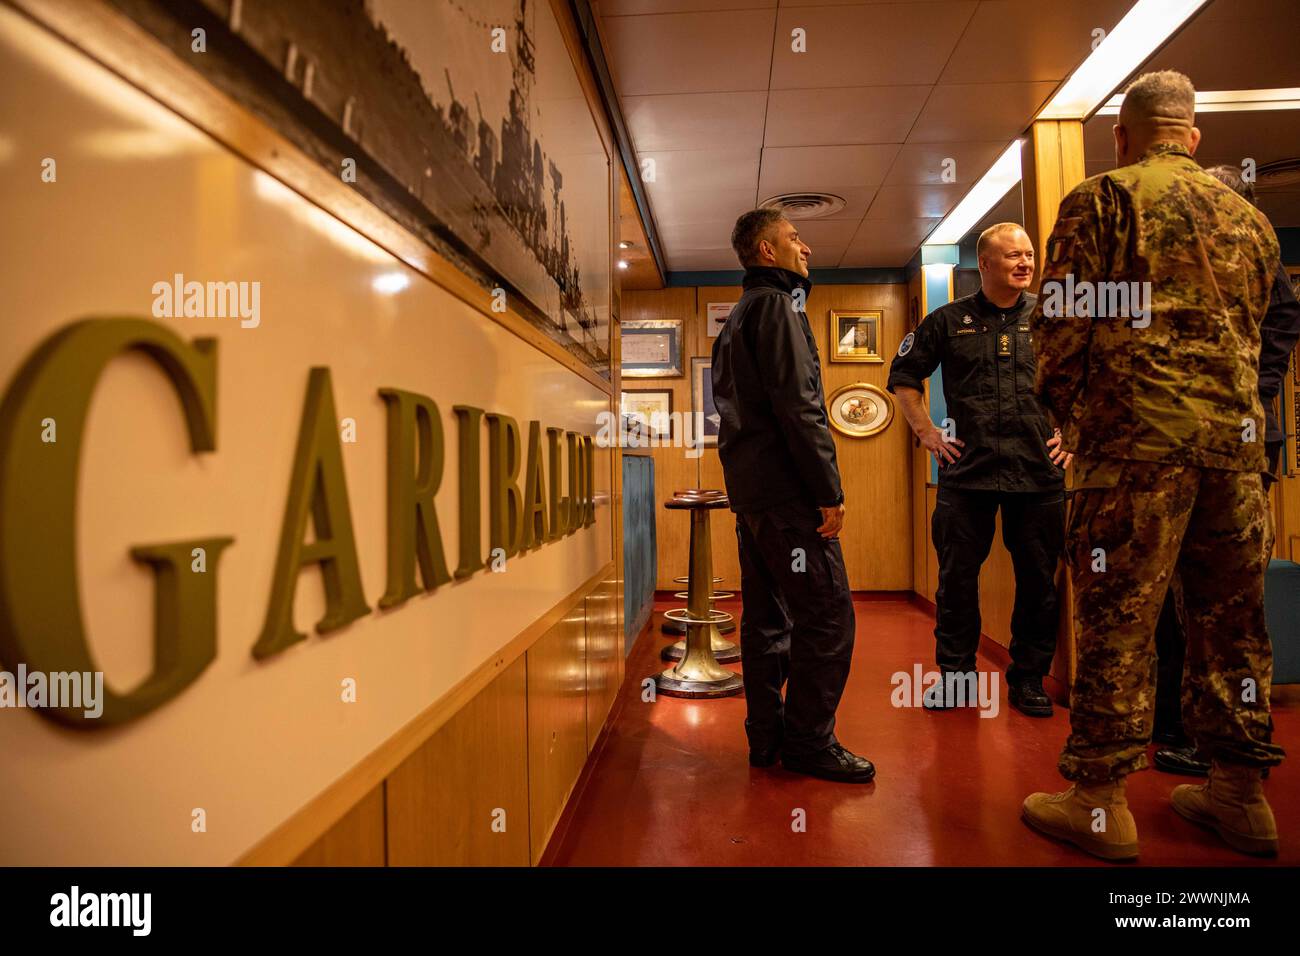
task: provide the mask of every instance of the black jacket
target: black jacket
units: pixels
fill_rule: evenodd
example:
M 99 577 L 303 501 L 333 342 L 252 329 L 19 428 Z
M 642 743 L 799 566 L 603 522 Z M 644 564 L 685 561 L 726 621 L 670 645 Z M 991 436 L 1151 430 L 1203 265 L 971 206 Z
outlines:
M 715 341 L 712 352 L 713 399 L 721 418 L 718 449 L 732 511 L 755 512 L 789 500 L 802 500 L 811 506 L 827 507 L 842 503 L 843 497 L 834 444 L 827 417 L 817 348 L 804 312 L 795 308 L 794 290 L 803 289 L 802 303 L 812 283 L 796 273 L 775 267 L 749 267 L 743 281 L 744 292 Z
M 1281 389 L 1289 366 L 1291 354 L 1300 338 L 1300 307 L 1285 268 L 1279 265 L 1270 295 L 1269 307 L 1261 324 L 1261 350 L 1259 368 L 1259 391 L 1265 407 L 1266 417 L 1265 443 L 1283 442 L 1285 436 L 1273 408 L 1274 399 Z
M 980 291 L 937 308 L 925 318 L 915 332 L 905 337 L 891 366 L 887 387 L 893 393 L 899 385 L 923 391 L 923 382 L 942 364 L 943 392 L 960 446 L 957 461 L 939 468 L 939 486 L 965 489 L 1019 492 L 1056 490 L 1064 487 L 1064 471 L 1051 463 L 1045 442 L 1053 436 L 1046 412 L 1034 394 L 1036 366 L 1028 322 L 1037 297 L 1023 293 L 1018 303 L 1005 310 L 996 306 Z

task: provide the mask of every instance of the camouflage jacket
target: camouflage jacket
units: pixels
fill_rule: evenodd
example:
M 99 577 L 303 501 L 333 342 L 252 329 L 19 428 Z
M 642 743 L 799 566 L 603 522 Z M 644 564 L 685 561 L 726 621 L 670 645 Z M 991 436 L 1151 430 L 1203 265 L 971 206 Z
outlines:
M 1260 331 L 1280 255 L 1278 240 L 1264 215 L 1197 165 L 1183 146 L 1163 142 L 1150 149 L 1138 162 L 1085 180 L 1065 197 L 1047 247 L 1038 302 L 1030 320 L 1037 361 L 1036 392 L 1063 431 L 1063 445 L 1085 459 L 1113 458 L 1163 462 L 1243 471 L 1264 469 L 1264 412 L 1258 391 Z

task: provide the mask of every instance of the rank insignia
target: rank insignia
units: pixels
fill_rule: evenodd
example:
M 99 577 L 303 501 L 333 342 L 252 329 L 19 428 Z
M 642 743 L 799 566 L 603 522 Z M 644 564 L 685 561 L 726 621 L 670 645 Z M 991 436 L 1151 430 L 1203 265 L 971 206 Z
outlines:
M 1005 333 L 999 335 L 999 348 L 998 355 L 1001 357 L 1008 357 L 1011 355 L 1010 346 L 1010 336 Z

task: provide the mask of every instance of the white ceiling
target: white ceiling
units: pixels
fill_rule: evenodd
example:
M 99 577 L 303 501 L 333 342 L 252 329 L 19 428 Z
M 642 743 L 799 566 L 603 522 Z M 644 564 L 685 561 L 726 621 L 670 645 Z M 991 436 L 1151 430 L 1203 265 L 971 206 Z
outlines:
M 778 192 L 829 191 L 848 203 L 835 217 L 799 222 L 816 267 L 902 267 L 922 241 L 1032 118 L 1058 85 L 1091 51 L 1094 28 L 1112 29 L 1132 0 L 879 0 L 596 0 L 596 9 L 605 52 L 638 158 L 655 160 L 655 180 L 644 183 L 670 271 L 737 269 L 728 239 L 736 216 Z M 807 53 L 792 52 L 790 36 L 796 27 L 806 31 Z M 945 158 L 955 159 L 955 183 L 941 181 Z

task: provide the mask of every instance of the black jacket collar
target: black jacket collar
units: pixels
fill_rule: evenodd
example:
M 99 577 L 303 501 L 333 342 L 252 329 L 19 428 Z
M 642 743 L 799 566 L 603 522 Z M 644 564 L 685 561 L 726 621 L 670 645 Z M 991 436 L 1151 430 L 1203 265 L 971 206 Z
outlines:
M 980 309 L 990 315 L 1007 314 L 1016 313 L 1025 308 L 1027 301 L 1026 293 L 1022 291 L 1017 300 L 1012 306 L 1005 308 L 998 306 L 986 297 L 981 287 L 975 294 L 974 298 Z
M 802 288 L 806 294 L 811 290 L 812 284 L 809 279 L 795 272 L 778 267 L 752 266 L 746 267 L 742 285 L 746 291 L 752 288 L 775 288 L 791 295 L 796 288 Z

